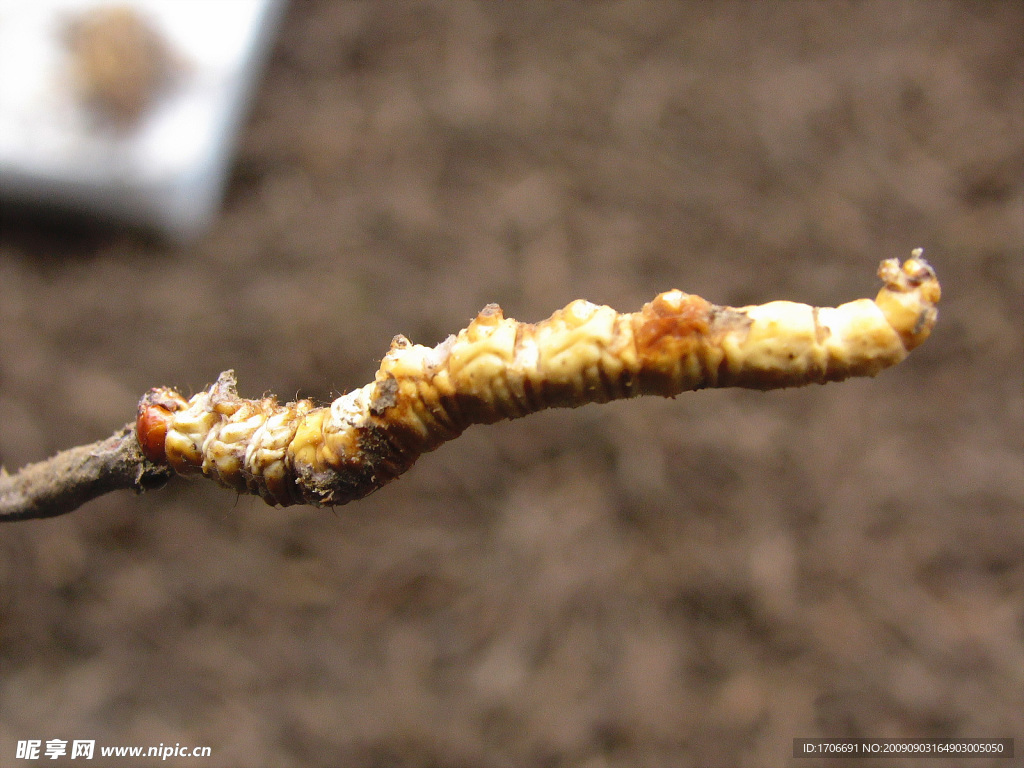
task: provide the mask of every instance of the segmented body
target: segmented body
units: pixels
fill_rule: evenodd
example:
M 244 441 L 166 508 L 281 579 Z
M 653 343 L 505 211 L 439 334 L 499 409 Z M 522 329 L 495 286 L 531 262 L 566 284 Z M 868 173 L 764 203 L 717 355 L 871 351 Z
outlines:
M 738 308 L 717 306 L 677 290 L 662 293 L 636 313 L 619 313 L 609 307 L 576 300 L 541 323 L 527 324 L 505 318 L 497 305 L 487 305 L 466 328 L 433 348 L 412 344 L 403 336 L 396 336 L 373 381 L 318 409 L 308 399 L 282 405 L 271 398 L 248 400 L 237 397 L 234 373 L 225 371 L 213 386 L 188 400 L 169 388 L 153 389 L 140 403 L 136 434 L 148 458 L 183 473 L 199 471 L 240 492 L 256 493 L 272 504 L 340 505 L 365 496 L 408 469 L 420 455 L 457 436 L 469 426 L 520 417 L 545 408 L 577 406 L 649 394 L 668 396 L 706 387 L 782 388 L 872 375 L 899 362 L 928 336 L 936 320 L 940 288 L 932 268 L 916 253 L 901 266 L 895 259 L 883 262 L 878 272 L 885 284 L 874 301 L 864 298 L 831 309 L 785 301 Z

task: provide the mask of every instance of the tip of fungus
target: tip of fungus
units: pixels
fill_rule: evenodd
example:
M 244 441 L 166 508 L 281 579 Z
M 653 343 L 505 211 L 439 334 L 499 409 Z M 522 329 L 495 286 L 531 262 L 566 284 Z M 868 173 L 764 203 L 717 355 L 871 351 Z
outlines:
M 901 265 L 897 259 L 889 259 L 881 262 L 878 273 L 884 284 L 875 301 L 892 327 L 899 335 L 907 352 L 913 349 L 927 339 L 937 320 L 937 304 L 941 297 L 941 288 L 934 270 L 923 257 L 923 249 L 917 248 L 912 252 L 912 256 Z

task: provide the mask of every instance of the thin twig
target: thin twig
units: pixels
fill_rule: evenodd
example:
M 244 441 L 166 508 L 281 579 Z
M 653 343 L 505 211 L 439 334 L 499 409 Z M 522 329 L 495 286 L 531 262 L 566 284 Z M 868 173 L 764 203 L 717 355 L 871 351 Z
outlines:
M 73 511 L 86 502 L 111 491 L 129 489 L 139 492 L 162 487 L 174 473 L 170 467 L 157 465 L 145 458 L 135 435 L 134 424 L 128 424 L 107 439 L 61 452 L 43 461 L 25 466 L 12 475 L 0 468 L 0 522 L 46 518 L 62 515 Z

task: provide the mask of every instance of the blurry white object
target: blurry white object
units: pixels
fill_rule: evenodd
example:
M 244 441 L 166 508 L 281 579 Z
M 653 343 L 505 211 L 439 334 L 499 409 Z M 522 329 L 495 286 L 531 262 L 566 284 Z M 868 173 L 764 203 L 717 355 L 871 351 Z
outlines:
M 197 237 L 208 227 L 220 202 L 235 136 L 285 0 L 26 0 L 0 0 L 0 192 L 4 197 L 76 207 L 156 229 L 179 241 Z

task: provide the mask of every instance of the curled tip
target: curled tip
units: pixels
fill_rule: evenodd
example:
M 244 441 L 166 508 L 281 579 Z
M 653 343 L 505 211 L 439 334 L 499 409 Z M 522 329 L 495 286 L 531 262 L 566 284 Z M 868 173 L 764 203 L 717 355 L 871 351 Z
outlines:
M 899 334 L 908 351 L 922 343 L 929 335 L 937 318 L 936 306 L 941 297 L 941 289 L 935 271 L 923 257 L 923 248 L 915 248 L 910 257 L 901 265 L 896 258 L 885 260 L 880 264 L 878 274 L 885 284 L 876 301 L 892 326 Z

